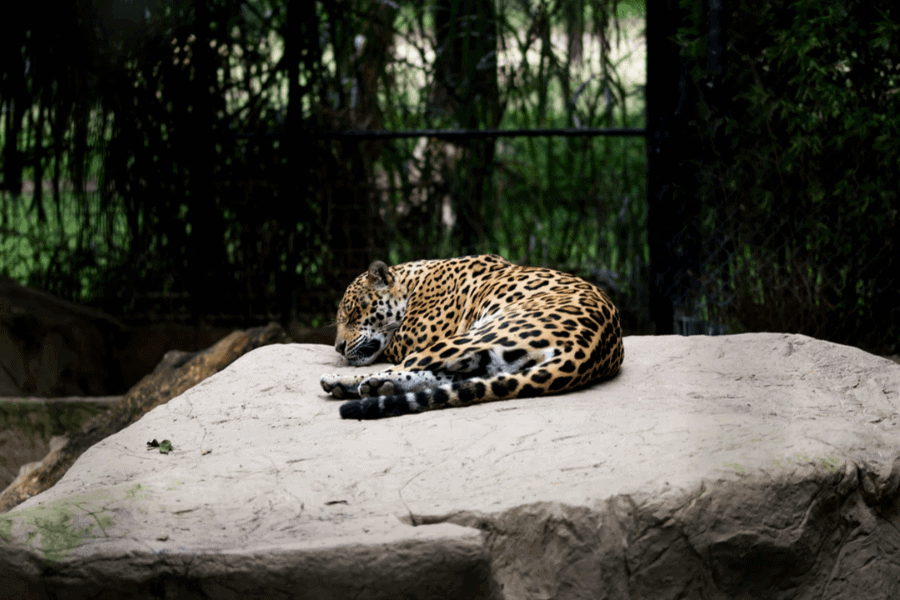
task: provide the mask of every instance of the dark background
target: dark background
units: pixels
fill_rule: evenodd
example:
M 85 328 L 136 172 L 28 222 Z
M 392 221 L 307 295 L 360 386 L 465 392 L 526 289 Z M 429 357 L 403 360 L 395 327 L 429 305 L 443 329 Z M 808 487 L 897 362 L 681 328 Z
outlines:
M 169 322 L 216 327 L 248 326 L 272 320 L 309 326 L 327 325 L 346 284 L 375 258 L 392 262 L 483 252 L 500 252 L 512 261 L 573 271 L 607 289 L 622 310 L 627 333 L 798 332 L 886 354 L 899 352 L 898 193 L 900 186 L 900 26 L 891 1 L 772 0 L 759 3 L 567 1 L 483 3 L 472 0 L 241 1 L 80 0 L 19 5 L 19 15 L 0 21 L 0 275 L 131 324 Z M 627 73 L 628 60 L 645 49 L 649 53 L 646 86 Z M 539 130 L 537 136 L 504 136 L 496 130 Z M 452 138 L 416 131 L 464 131 Z

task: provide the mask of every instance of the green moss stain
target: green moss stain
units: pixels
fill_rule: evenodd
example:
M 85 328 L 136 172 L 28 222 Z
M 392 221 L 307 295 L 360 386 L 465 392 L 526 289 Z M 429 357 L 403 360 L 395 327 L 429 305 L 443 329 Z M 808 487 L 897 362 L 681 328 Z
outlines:
M 0 517 L 0 542 L 4 543 L 8 543 L 12 538 L 12 529 L 13 523 L 12 519 L 4 517 Z
M 69 497 L 45 504 L 16 511 L 0 516 L 0 547 L 13 543 L 24 543 L 39 551 L 47 561 L 58 561 L 63 559 L 74 549 L 90 540 L 106 537 L 115 524 L 114 513 L 106 507 L 121 501 L 146 500 L 150 495 L 148 487 L 139 484 L 118 492 L 108 490 Z
M 148 498 L 148 490 L 147 486 L 142 486 L 141 484 L 137 484 L 125 491 L 125 499 L 137 500 L 144 499 Z
M 40 535 L 40 541 L 41 549 L 46 560 L 57 561 L 62 559 L 85 539 L 95 537 L 92 532 L 95 526 L 91 525 L 81 528 L 76 527 L 73 522 L 74 511 L 59 508 L 48 512 L 43 516 L 34 516 L 33 521 L 36 533 Z
M 96 520 L 85 521 L 80 518 L 85 512 L 83 507 L 65 500 L 20 511 L 0 518 L 0 529 L 3 533 L 4 543 L 12 541 L 13 528 L 22 531 L 26 543 L 39 550 L 47 561 L 61 561 L 70 552 L 86 540 L 98 537 Z M 107 515 L 103 515 L 102 523 L 108 528 L 112 525 L 112 519 Z M 99 535 L 104 535 L 100 530 Z
M 843 461 L 837 458 L 833 457 L 819 457 L 818 460 L 819 464 L 828 472 L 832 473 L 837 471 L 843 465 Z

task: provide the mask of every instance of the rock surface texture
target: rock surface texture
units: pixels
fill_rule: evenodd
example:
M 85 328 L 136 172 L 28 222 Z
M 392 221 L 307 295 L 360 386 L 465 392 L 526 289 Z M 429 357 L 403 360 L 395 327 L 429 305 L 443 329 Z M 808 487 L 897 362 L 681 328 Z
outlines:
M 262 347 L 86 451 L 59 483 L 0 517 L 0 595 L 4 598 L 303 598 L 686 599 L 765 598 L 870 600 L 900 598 L 900 366 L 849 347 L 782 333 L 715 337 L 625 337 L 625 361 L 619 377 L 580 392 L 554 397 L 508 401 L 371 422 L 344 421 L 317 385 L 321 372 L 364 373 L 372 369 L 341 367 L 337 353 L 323 346 L 281 345 Z M 170 439 L 175 449 L 167 455 L 145 447 L 151 439 Z

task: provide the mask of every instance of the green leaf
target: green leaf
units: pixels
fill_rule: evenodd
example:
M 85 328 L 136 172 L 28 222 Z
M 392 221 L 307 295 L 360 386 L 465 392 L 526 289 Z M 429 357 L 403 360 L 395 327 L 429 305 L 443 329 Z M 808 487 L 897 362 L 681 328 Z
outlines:
M 162 442 L 158 442 L 155 438 L 153 440 L 147 443 L 147 449 L 158 448 L 160 453 L 167 454 L 173 450 L 173 444 L 168 440 L 163 440 Z

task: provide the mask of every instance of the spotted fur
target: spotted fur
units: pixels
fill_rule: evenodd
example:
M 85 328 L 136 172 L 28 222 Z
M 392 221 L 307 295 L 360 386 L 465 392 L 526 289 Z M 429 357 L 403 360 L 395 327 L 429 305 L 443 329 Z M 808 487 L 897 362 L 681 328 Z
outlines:
M 614 305 L 602 290 L 574 276 L 547 269 L 517 266 L 494 254 L 406 263 L 391 267 L 376 261 L 349 286 L 338 308 L 336 348 L 353 366 L 367 365 L 381 357 L 397 365 L 369 376 L 323 375 L 321 387 L 337 398 L 360 397 L 340 406 L 342 418 L 374 419 L 481 402 L 555 394 L 577 389 L 617 373 L 624 358 L 620 322 Z

